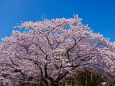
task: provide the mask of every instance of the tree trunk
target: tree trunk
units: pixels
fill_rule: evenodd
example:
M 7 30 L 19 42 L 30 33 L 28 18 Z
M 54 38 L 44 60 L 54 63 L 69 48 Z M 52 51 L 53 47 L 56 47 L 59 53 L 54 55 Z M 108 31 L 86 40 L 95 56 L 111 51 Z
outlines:
M 53 82 L 52 81 L 51 86 L 58 86 L 60 84 L 57 82 Z
M 53 84 L 55 85 L 51 85 L 54 86 L 58 86 L 58 84 Z

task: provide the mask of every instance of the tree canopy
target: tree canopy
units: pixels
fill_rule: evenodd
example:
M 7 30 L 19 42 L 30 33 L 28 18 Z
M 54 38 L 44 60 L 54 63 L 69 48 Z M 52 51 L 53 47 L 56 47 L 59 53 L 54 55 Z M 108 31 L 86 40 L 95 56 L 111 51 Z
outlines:
M 38 81 L 40 80 L 44 86 L 47 86 L 49 81 L 50 81 L 53 86 L 57 86 L 59 81 L 60 81 L 68 74 L 73 74 L 78 71 L 88 70 L 88 71 L 97 73 L 100 75 L 105 77 L 112 82 L 115 80 L 115 44 L 114 42 L 110 42 L 107 38 L 104 38 L 102 34 L 98 33 L 93 33 L 93 32 L 88 25 L 83 25 L 81 21 L 82 19 L 77 16 L 79 15 L 77 15 L 73 17 L 75 18 L 64 19 L 66 18 L 59 18 L 48 20 L 47 19 L 40 21 L 33 22 L 31 21 L 22 23 L 21 25 L 14 27 L 18 29 L 17 30 L 13 30 L 11 36 L 9 37 L 4 38 L 0 46 L 0 65 L 1 63 L 0 70 L 0 84 L 4 85 L 5 86 L 15 86 L 20 83 L 22 82 L 22 83 L 30 78 L 34 81 Z M 18 30 L 22 28 L 22 31 Z

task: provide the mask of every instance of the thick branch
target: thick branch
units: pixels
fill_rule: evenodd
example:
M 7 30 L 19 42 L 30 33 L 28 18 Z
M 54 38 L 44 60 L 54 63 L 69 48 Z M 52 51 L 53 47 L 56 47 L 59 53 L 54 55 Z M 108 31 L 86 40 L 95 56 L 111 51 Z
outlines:
M 69 72 L 70 71 L 67 71 L 63 74 L 59 73 L 59 75 L 55 81 L 56 82 L 58 82 L 66 76 Z

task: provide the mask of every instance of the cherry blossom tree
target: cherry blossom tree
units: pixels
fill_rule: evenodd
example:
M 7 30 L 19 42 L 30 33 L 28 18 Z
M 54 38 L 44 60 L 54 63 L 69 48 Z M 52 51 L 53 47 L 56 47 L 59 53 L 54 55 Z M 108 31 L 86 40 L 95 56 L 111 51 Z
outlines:
M 74 18 L 64 19 L 66 18 L 59 18 L 48 20 L 47 19 L 40 21 L 34 22 L 28 21 L 30 22 L 25 22 L 20 25 L 15 27 L 16 28 L 21 28 L 18 30 L 13 30 L 12 35 L 9 37 L 4 38 L 0 46 L 0 65 L 1 63 L 0 70 L 0 83 L 4 86 L 15 86 L 20 83 L 22 83 L 27 80 L 31 78 L 32 81 L 42 81 L 42 85 L 44 86 L 48 86 L 49 81 L 52 86 L 58 86 L 58 83 L 65 77 L 69 74 L 72 74 L 78 71 L 80 71 L 87 70 L 91 72 L 95 72 L 105 77 L 110 80 L 115 80 L 115 43 L 111 42 L 107 39 L 103 37 L 104 36 L 99 33 L 93 33 L 93 32 L 88 25 L 83 25 L 81 21 L 82 19 L 77 16 L 79 15 L 74 16 Z M 22 31 L 19 30 L 22 29 Z

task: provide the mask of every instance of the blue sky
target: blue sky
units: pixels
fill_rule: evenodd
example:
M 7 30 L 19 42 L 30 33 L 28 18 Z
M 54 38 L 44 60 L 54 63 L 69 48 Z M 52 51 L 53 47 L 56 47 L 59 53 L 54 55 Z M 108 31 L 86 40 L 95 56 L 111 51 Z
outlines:
M 4 38 L 6 36 L 10 36 L 14 26 L 18 25 L 16 24 L 18 23 L 26 21 L 38 21 L 44 18 L 50 19 L 53 18 L 68 18 L 73 17 L 74 13 L 79 15 L 79 17 L 83 18 L 83 24 L 89 24 L 89 25 L 94 32 L 99 32 L 105 36 L 103 37 L 110 38 L 113 43 L 115 40 L 115 4 L 115 0 L 0 0 L 0 38 Z

